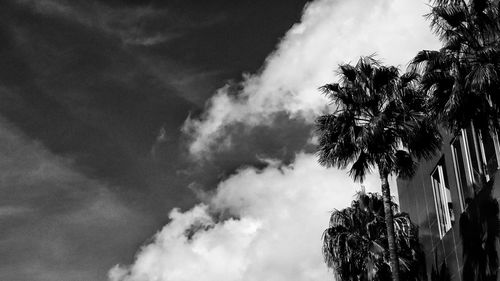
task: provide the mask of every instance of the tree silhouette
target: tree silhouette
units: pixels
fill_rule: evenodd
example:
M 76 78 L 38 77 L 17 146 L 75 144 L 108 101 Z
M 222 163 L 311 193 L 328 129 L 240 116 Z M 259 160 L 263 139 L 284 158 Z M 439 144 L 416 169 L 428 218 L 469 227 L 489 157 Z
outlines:
M 339 281 L 376 281 L 389 280 L 391 276 L 389 261 L 383 199 L 381 195 L 363 192 L 357 193 L 357 198 L 352 202 L 350 207 L 340 210 L 335 210 L 331 216 L 329 228 L 324 231 L 323 238 L 323 254 L 326 263 L 333 271 Z M 394 218 L 396 242 L 398 250 L 399 260 L 402 265 L 401 276 L 404 280 L 419 280 L 423 274 L 421 265 L 423 253 L 418 242 L 418 229 L 410 220 L 408 214 L 396 213 Z M 395 211 L 398 207 L 393 205 Z
M 430 19 L 432 29 L 439 37 L 443 44 L 442 48 L 436 51 L 424 50 L 419 52 L 413 59 L 411 63 L 412 70 L 416 70 L 422 74 L 421 82 L 423 90 L 427 92 L 429 97 L 430 112 L 440 119 L 447 128 L 455 132 L 470 125 L 471 121 L 480 129 L 500 129 L 499 118 L 500 94 L 500 35 L 499 6 L 497 0 L 435 0 L 431 13 L 426 16 Z
M 367 173 L 376 167 L 379 173 L 384 204 L 384 211 L 392 276 L 393 281 L 399 281 L 399 264 L 395 239 L 394 220 L 388 178 L 390 174 L 405 177 L 413 175 L 417 165 L 416 160 L 421 157 L 430 158 L 441 145 L 441 137 L 434 122 L 428 118 L 424 95 L 419 91 L 416 84 L 418 77 L 415 73 L 407 73 L 400 76 L 397 68 L 383 66 L 372 57 L 361 57 L 355 66 L 348 64 L 340 65 L 338 70 L 340 82 L 326 85 L 320 88 L 332 101 L 336 108 L 332 113 L 318 117 L 316 123 L 319 140 L 318 152 L 320 164 L 329 167 L 335 166 L 342 169 L 350 167 L 350 175 L 356 180 L 362 181 Z

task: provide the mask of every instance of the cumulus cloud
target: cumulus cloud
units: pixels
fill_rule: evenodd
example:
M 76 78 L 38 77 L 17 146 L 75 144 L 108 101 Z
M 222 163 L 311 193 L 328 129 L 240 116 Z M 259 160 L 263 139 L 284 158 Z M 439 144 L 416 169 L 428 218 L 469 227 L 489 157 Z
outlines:
M 269 161 L 270 166 L 262 170 L 249 167 L 241 170 L 218 185 L 217 191 L 206 203 L 200 204 L 185 212 L 175 209 L 170 214 L 170 222 L 154 236 L 154 241 L 140 249 L 132 266 L 116 266 L 109 273 L 110 281 L 189 281 L 194 280 L 215 281 L 234 281 L 267 280 L 271 281 L 316 280 L 328 280 L 332 278 L 322 260 L 321 251 L 321 233 L 327 227 L 330 213 L 333 209 L 347 206 L 360 186 L 352 182 L 343 171 L 320 167 L 314 155 L 301 153 L 297 155 L 295 163 L 289 166 L 280 166 L 280 161 Z M 365 183 L 368 190 L 378 190 L 377 179 L 369 178 Z
M 321 233 L 327 226 L 330 212 L 347 206 L 360 186 L 352 182 L 345 171 L 320 167 L 314 154 L 298 153 L 290 165 L 284 165 L 282 160 L 263 160 L 268 166 L 262 169 L 251 167 L 241 168 L 219 184 L 212 195 L 205 194 L 204 202 L 186 211 L 175 209 L 169 214 L 170 222 L 139 250 L 133 264 L 116 266 L 109 271 L 109 281 L 177 281 L 192 280 L 243 281 L 266 280 L 274 281 L 313 280 L 328 280 L 332 278 L 321 258 Z M 258 74 L 248 75 L 238 84 L 229 84 L 219 89 L 208 103 L 205 111 L 200 118 L 188 118 L 182 130 L 192 137 L 189 150 L 195 157 L 205 157 L 213 152 L 238 147 L 234 142 L 252 140 L 243 136 L 255 134 L 254 128 L 276 126 L 275 119 L 286 114 L 288 120 L 300 120 L 310 126 L 315 117 L 324 110 L 328 102 L 317 92 L 317 87 L 335 79 L 333 70 L 337 64 L 356 60 L 359 56 L 375 53 L 387 63 L 402 66 L 419 50 L 439 46 L 421 15 L 427 13 L 425 3 L 410 0 L 352 1 L 317 0 L 305 8 L 301 22 L 291 28 Z M 371 176 L 365 182 L 368 191 L 379 191 L 379 180 Z M 314 137 L 305 135 L 305 142 L 314 144 Z
M 227 85 L 219 89 L 207 104 L 206 110 L 200 118 L 187 118 L 183 128 L 184 132 L 192 137 L 189 149 L 192 155 L 202 158 L 208 156 L 211 152 L 232 147 L 231 127 L 237 124 L 243 124 L 250 128 L 257 125 L 272 125 L 274 116 L 280 112 L 284 112 L 292 118 L 302 118 L 306 123 L 311 123 L 316 115 L 324 110 L 328 101 L 317 91 L 318 87 L 335 79 L 334 70 L 338 64 L 355 60 L 362 55 L 378 54 L 378 58 L 389 64 L 405 67 L 406 63 L 421 49 L 437 48 L 438 44 L 437 40 L 431 33 L 422 15 L 428 12 L 428 8 L 423 1 L 405 0 L 388 0 L 372 1 L 362 0 L 342 1 L 318 0 L 306 6 L 300 23 L 294 25 L 286 34 L 274 52 L 269 55 L 263 68 L 258 74 L 246 75 L 238 87 Z

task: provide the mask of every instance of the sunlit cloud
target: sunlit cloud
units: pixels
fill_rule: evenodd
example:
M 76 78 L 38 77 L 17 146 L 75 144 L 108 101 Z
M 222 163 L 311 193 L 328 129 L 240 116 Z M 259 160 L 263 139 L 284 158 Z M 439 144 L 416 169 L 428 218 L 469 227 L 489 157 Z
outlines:
M 159 232 L 155 235 L 153 242 L 141 248 L 132 266 L 116 266 L 108 273 L 111 281 L 159 281 L 176 280 L 232 281 L 269 280 L 278 281 L 331 280 L 331 274 L 322 261 L 321 248 L 321 234 L 328 224 L 330 212 L 336 208 L 343 208 L 349 204 L 360 185 L 352 182 L 346 175 L 346 171 L 324 169 L 320 167 L 314 155 L 300 153 L 296 158 L 296 162 L 289 166 L 283 166 L 277 161 L 269 161 L 270 165 L 261 171 L 251 167 L 243 169 L 219 184 L 216 192 L 206 203 L 200 204 L 185 212 L 175 209 L 170 214 L 170 222 Z M 365 183 L 366 188 L 370 191 L 378 190 L 377 179 L 369 178 Z
M 295 24 L 286 34 L 274 52 L 269 55 L 260 73 L 245 76 L 238 86 L 227 85 L 219 89 L 209 101 L 203 114 L 198 118 L 188 118 L 182 130 L 192 138 L 188 148 L 192 155 L 198 158 L 209 157 L 211 152 L 230 148 L 234 145 L 231 134 L 232 125 L 238 124 L 250 127 L 266 125 L 272 126 L 274 117 L 277 113 L 284 112 L 292 118 L 303 118 L 304 122 L 312 123 L 316 115 L 323 111 L 328 102 L 318 91 L 318 87 L 335 79 L 334 70 L 338 64 L 357 60 L 359 56 L 375 54 L 385 63 L 398 66 L 404 70 L 408 61 L 421 49 L 437 48 L 438 42 L 429 29 L 423 15 L 428 12 L 428 7 L 423 1 L 405 0 L 394 0 L 368 1 L 364 0 L 344 1 L 318 0 L 306 6 L 300 23 Z
M 314 154 L 299 152 L 290 165 L 284 165 L 282 159 L 259 159 L 268 165 L 262 169 L 251 167 L 241 168 L 218 184 L 215 192 L 202 194 L 204 202 L 186 211 L 175 209 L 169 214 L 170 222 L 154 236 L 153 240 L 140 248 L 132 265 L 117 265 L 109 271 L 110 281 L 171 281 L 197 280 L 238 281 L 269 280 L 274 281 L 329 280 L 333 278 L 323 262 L 321 254 L 321 234 L 328 224 L 330 211 L 348 206 L 359 186 L 349 178 L 346 171 L 321 167 Z M 418 50 L 436 48 L 438 44 L 423 17 L 428 8 L 424 2 L 405 0 L 361 1 L 342 1 L 318 0 L 308 5 L 304 10 L 301 22 L 291 28 L 267 60 L 259 73 L 246 75 L 239 84 L 229 84 L 219 89 L 207 104 L 204 113 L 199 117 L 189 117 L 182 130 L 190 137 L 189 150 L 192 156 L 199 159 L 209 159 L 214 152 L 236 148 L 235 140 L 245 141 L 245 137 L 234 137 L 233 134 L 252 134 L 252 128 L 267 126 L 274 128 L 276 116 L 284 116 L 311 125 L 317 115 L 325 111 L 329 102 L 318 92 L 317 87 L 336 79 L 334 70 L 339 63 L 356 61 L 359 56 L 377 53 L 379 59 L 402 68 Z M 379 191 L 379 183 L 376 177 L 370 175 L 364 183 L 368 191 Z M 305 137 L 308 146 L 317 142 L 312 134 Z

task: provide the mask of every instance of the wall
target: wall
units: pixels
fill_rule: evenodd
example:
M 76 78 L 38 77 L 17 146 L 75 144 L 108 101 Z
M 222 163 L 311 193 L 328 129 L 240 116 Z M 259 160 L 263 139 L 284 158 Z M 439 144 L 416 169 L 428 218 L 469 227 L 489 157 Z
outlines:
M 459 219 L 462 212 L 457 186 L 450 143 L 453 137 L 443 133 L 444 139 L 443 146 L 440 152 L 435 155 L 430 161 L 421 161 L 415 176 L 409 180 L 397 179 L 398 189 L 401 211 L 409 213 L 413 222 L 419 226 L 419 238 L 425 253 L 427 270 L 430 281 L 430 273 L 433 266 L 435 266 L 437 256 L 437 264 L 439 268 L 445 259 L 452 281 L 462 281 L 462 255 L 461 240 L 459 232 Z M 441 157 L 444 157 L 445 168 L 451 193 L 455 220 L 451 229 L 441 239 L 439 235 L 438 224 L 431 179 L 431 175 Z M 496 198 L 500 197 L 500 188 L 495 188 L 494 195 Z

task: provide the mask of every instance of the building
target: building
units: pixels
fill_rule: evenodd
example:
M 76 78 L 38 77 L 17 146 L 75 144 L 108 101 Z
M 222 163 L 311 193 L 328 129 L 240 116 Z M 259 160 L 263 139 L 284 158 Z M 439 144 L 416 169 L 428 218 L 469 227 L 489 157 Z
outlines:
M 498 138 L 496 134 L 482 134 L 471 125 L 455 136 L 443 133 L 443 146 L 440 152 L 428 161 L 422 161 L 414 177 L 408 180 L 398 179 L 398 191 L 401 211 L 409 213 L 411 218 L 419 227 L 419 238 L 426 256 L 426 268 L 429 277 L 432 268 L 436 263 L 439 268 L 444 261 L 453 281 L 462 281 L 462 271 L 463 263 L 461 238 L 459 232 L 459 218 L 466 209 L 468 204 L 481 190 L 476 183 L 481 182 L 482 175 L 488 180 L 499 173 L 500 153 Z M 498 200 L 500 196 L 500 180 L 498 176 L 493 188 L 493 197 Z

